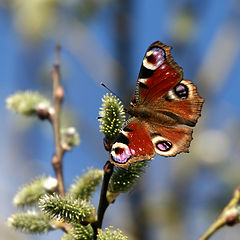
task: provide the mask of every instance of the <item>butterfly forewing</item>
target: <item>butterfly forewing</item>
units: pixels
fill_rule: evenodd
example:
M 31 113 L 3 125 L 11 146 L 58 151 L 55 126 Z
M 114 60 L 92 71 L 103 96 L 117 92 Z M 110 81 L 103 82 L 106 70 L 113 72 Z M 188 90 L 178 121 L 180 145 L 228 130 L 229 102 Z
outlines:
M 196 86 L 190 81 L 185 79 L 180 82 L 180 83 L 167 93 L 164 98 L 161 98 L 157 105 L 152 106 L 155 110 L 156 112 L 160 111 L 161 112 L 171 113 L 174 117 L 179 119 L 179 124 L 184 124 L 190 126 L 195 126 L 196 122 L 200 115 L 202 105 L 204 101 L 198 94 Z
M 135 95 L 136 95 L 136 100 L 137 104 L 147 104 L 150 102 L 155 102 L 157 101 L 182 80 L 182 69 L 173 59 L 170 54 L 171 47 L 165 45 L 158 41 L 152 44 L 147 50 L 142 63 L 137 83 Z

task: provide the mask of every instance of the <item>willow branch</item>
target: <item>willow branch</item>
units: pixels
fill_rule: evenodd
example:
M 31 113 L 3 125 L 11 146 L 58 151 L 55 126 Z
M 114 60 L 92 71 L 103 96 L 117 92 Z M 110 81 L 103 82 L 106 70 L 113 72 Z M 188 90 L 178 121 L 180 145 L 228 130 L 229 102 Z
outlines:
M 65 193 L 64 188 L 63 174 L 62 165 L 62 160 L 64 152 L 64 151 L 61 145 L 60 126 L 60 115 L 61 105 L 64 95 L 64 91 L 60 83 L 60 45 L 56 45 L 56 54 L 57 56 L 56 63 L 52 72 L 53 88 L 54 113 L 52 114 L 51 119 L 54 131 L 55 149 L 55 153 L 52 158 L 52 163 L 58 182 L 58 191 L 60 195 L 64 196 Z
M 200 240 L 206 240 L 210 238 L 217 230 L 227 225 L 228 226 L 232 226 L 239 222 L 239 211 L 237 207 L 237 206 L 240 202 L 240 186 L 235 190 L 232 198 L 225 208 L 223 210 L 219 217 L 217 219 L 208 229 L 199 239 Z
M 108 185 L 113 172 L 113 169 L 114 165 L 108 161 L 107 161 L 104 166 L 104 173 L 103 180 L 100 197 L 97 214 L 97 221 L 92 224 L 92 226 L 94 230 L 95 239 L 98 239 L 96 238 L 97 234 L 97 229 L 102 227 L 103 218 L 106 210 L 108 208 L 109 204 L 109 203 L 106 196 L 108 188 Z

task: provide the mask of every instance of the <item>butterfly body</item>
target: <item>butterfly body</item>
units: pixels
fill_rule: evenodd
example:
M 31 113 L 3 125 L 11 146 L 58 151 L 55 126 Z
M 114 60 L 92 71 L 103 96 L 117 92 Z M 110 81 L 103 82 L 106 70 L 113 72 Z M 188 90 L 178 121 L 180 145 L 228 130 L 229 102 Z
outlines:
M 191 81 L 183 79 L 182 68 L 178 66 L 170 54 L 171 47 L 165 45 L 160 42 L 154 42 L 147 50 L 143 60 L 138 79 L 135 93 L 130 104 L 131 107 L 126 112 L 131 116 L 124 125 L 111 149 L 110 156 L 111 162 L 118 166 L 126 168 L 133 162 L 151 159 L 156 153 L 163 156 L 174 156 L 181 152 L 188 152 L 188 148 L 192 139 L 192 129 L 189 127 L 194 127 L 200 114 L 201 108 L 204 100 L 200 98 L 194 85 Z

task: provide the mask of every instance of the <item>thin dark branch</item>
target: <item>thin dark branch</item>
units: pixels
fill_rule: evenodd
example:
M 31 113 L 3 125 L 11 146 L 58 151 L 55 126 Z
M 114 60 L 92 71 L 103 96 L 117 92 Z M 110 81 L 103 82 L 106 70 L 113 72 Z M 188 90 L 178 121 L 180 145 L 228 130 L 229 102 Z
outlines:
M 106 210 L 109 205 L 109 203 L 106 196 L 109 182 L 113 172 L 114 165 L 109 161 L 108 160 L 104 166 L 104 175 L 103 180 L 100 197 L 98 208 L 97 217 L 97 222 L 93 223 L 92 226 L 94 230 L 95 239 L 97 239 L 97 229 L 102 227 L 102 223 L 104 215 Z
M 108 161 L 107 161 L 104 167 L 104 176 L 103 181 L 100 198 L 98 210 L 97 217 L 98 215 L 98 227 L 101 228 L 102 226 L 103 217 L 105 212 L 105 211 L 109 205 L 109 203 L 107 200 L 106 194 L 107 192 L 109 182 L 113 172 L 113 169 L 114 165 Z

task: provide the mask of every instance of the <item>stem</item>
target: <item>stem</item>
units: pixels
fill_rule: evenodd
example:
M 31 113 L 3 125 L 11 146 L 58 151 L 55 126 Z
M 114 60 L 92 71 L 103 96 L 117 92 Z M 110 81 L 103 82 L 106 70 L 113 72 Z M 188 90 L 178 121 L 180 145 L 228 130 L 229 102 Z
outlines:
M 206 240 L 210 238 L 217 230 L 226 225 L 231 226 L 232 226 L 238 222 L 238 214 L 236 208 L 236 207 L 240 202 L 240 186 L 235 189 L 235 190 L 232 198 L 228 204 L 225 207 L 220 215 L 217 219 L 208 229 L 199 239 L 200 240 Z
M 55 149 L 55 153 L 52 158 L 52 163 L 58 182 L 58 191 L 61 196 L 65 196 L 64 185 L 63 177 L 62 164 L 62 160 L 64 152 L 64 151 L 61 145 L 60 128 L 60 116 L 61 104 L 64 96 L 64 92 L 62 87 L 60 84 L 60 47 L 59 43 L 56 47 L 56 54 L 57 56 L 56 63 L 52 72 L 53 86 L 53 92 L 54 110 L 54 114 L 52 114 L 51 119 L 54 131 Z
M 98 208 L 97 217 L 97 221 L 92 224 L 92 225 L 94 232 L 94 236 L 96 240 L 97 238 L 97 229 L 102 227 L 103 218 L 106 210 L 108 208 L 109 204 L 109 203 L 106 196 L 107 191 L 109 182 L 113 172 L 113 169 L 114 165 L 109 161 L 107 161 L 104 166 L 104 173 L 103 180 L 100 197 Z
M 221 218 L 220 218 L 216 220 L 208 229 L 199 239 L 200 240 L 206 240 L 210 238 L 215 232 L 226 224 L 226 223 L 225 219 Z

